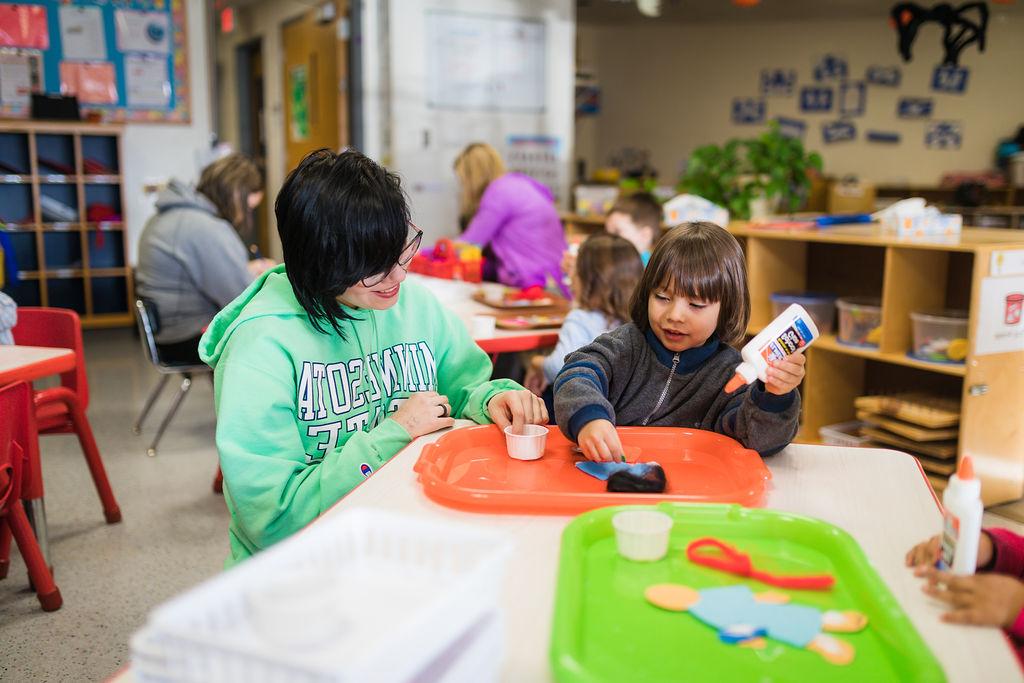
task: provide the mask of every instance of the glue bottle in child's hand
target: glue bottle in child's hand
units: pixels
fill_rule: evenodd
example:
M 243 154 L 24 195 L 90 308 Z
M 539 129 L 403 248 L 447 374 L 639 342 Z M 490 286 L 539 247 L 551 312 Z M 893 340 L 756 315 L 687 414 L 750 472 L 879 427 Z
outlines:
M 741 353 L 743 360 L 737 367 L 735 376 L 725 385 L 724 392 L 733 393 L 742 386 L 758 379 L 766 382 L 766 371 L 772 361 L 780 360 L 796 352 L 801 352 L 819 337 L 818 329 L 806 310 L 798 304 L 792 304 L 742 348 Z
M 980 497 L 981 487 L 980 481 L 974 476 L 972 458 L 968 455 L 964 455 L 961 460 L 957 472 L 950 477 L 949 485 L 945 490 L 943 496 L 944 520 L 939 568 L 960 575 L 970 575 L 975 573 L 982 524 L 983 504 Z

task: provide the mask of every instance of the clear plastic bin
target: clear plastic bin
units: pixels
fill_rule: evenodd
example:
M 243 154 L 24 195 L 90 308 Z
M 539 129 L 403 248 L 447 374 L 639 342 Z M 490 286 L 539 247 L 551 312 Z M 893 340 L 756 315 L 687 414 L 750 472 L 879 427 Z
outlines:
M 881 332 L 881 310 L 880 299 L 868 297 L 845 297 L 837 300 L 836 305 L 838 310 L 839 326 L 838 341 L 842 343 L 857 346 L 877 348 L 880 344 Z
M 796 303 L 805 308 L 817 327 L 820 334 L 831 334 L 834 328 L 836 295 L 822 292 L 781 291 L 770 294 L 773 308 L 773 318 L 778 316 L 790 305 Z
M 865 423 L 858 420 L 823 426 L 819 429 L 819 435 L 824 445 L 846 447 L 859 447 L 869 442 L 871 438 L 860 435 L 860 430 Z
M 911 312 L 913 325 L 914 349 L 911 355 L 918 359 L 934 362 L 953 363 L 964 363 L 968 350 L 968 315 L 966 311 L 956 310 L 943 310 L 945 311 Z

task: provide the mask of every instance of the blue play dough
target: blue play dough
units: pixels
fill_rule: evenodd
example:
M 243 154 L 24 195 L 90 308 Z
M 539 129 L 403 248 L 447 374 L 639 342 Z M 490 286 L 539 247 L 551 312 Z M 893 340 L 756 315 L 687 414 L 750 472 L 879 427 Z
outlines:
M 700 590 L 700 601 L 689 609 L 690 613 L 701 621 L 718 630 L 722 640 L 729 642 L 730 636 L 742 626 L 758 632 L 762 631 L 769 637 L 798 648 L 804 648 L 822 630 L 822 614 L 819 609 L 803 605 L 783 604 L 766 604 L 755 601 L 754 594 L 749 587 L 741 585 Z
M 585 473 L 602 481 L 606 481 L 614 474 L 621 471 L 628 471 L 632 474 L 638 477 L 644 477 L 656 463 L 639 463 L 631 464 L 623 462 L 604 462 L 582 461 L 575 464 L 578 469 Z

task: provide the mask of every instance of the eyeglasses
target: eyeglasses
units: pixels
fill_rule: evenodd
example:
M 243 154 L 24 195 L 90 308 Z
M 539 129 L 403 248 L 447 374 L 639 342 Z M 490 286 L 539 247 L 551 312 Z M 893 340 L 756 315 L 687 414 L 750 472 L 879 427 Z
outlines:
M 412 238 L 407 242 L 400 255 L 396 265 L 407 272 L 409 264 L 419 250 L 423 235 L 423 231 L 410 222 L 410 226 L 415 232 Z M 386 279 L 393 271 L 395 266 L 384 272 L 362 279 L 361 283 L 364 287 L 371 288 L 377 286 Z

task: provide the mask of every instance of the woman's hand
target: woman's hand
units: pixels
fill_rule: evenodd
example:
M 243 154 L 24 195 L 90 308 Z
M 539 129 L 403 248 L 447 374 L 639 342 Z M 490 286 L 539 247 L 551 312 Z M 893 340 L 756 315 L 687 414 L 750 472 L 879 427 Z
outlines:
M 543 371 L 543 363 L 546 357 L 538 354 L 533 356 L 530 361 L 524 380 L 523 384 L 526 388 L 537 396 L 541 396 L 548 385 L 548 382 Z
M 771 361 L 766 373 L 766 390 L 770 393 L 778 395 L 784 395 L 795 389 L 801 382 L 805 374 L 806 359 L 803 353 L 795 353 L 777 361 Z
M 905 562 L 908 567 L 933 567 L 939 562 L 941 551 L 941 535 L 936 535 L 914 546 L 906 555 Z M 982 531 L 979 540 L 976 567 L 983 567 L 991 563 L 994 551 L 992 540 L 986 532 Z
M 601 462 L 618 461 L 624 461 L 624 450 L 614 425 L 608 420 L 598 419 L 588 423 L 582 428 L 577 436 L 577 443 L 583 453 L 589 460 Z
M 917 574 L 926 578 L 927 582 L 923 589 L 925 593 L 951 606 L 951 610 L 942 615 L 943 622 L 1010 628 L 1024 608 L 1024 584 L 1018 579 L 1010 576 L 997 574 L 979 574 L 967 576 L 959 576 L 930 567 L 919 568 Z
M 454 425 L 454 419 L 451 415 L 451 408 L 447 397 L 432 391 L 412 393 L 390 417 L 404 428 L 413 439 Z
M 491 398 L 487 405 L 487 411 L 492 421 L 503 431 L 507 426 L 511 425 L 514 432 L 518 433 L 524 424 L 535 424 L 542 425 L 548 423 L 548 414 L 543 401 L 528 390 L 510 390 L 498 394 Z

